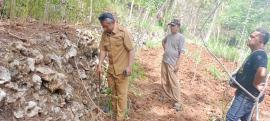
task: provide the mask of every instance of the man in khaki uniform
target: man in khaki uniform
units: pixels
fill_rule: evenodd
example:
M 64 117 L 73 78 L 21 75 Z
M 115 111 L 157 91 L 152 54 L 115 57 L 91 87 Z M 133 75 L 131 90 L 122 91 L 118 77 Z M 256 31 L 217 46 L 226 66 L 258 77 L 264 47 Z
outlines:
M 99 20 L 104 30 L 104 31 L 101 38 L 100 46 L 100 50 L 99 63 L 97 67 L 97 73 L 99 74 L 103 73 L 102 64 L 106 55 L 108 56 L 109 60 L 108 74 L 107 78 L 109 87 L 112 89 L 112 109 L 116 117 L 115 117 L 117 121 L 121 121 L 124 120 L 124 116 L 127 105 L 128 82 L 128 77 L 131 73 L 132 69 L 132 65 L 134 58 L 134 51 L 132 43 L 132 39 L 131 36 L 127 30 L 120 26 L 115 22 L 115 19 L 111 13 L 104 13 L 100 15 Z
M 174 105 L 176 110 L 179 111 L 181 107 L 180 104 L 180 84 L 178 78 L 177 73 L 179 69 L 180 60 L 180 56 L 184 51 L 184 46 L 185 40 L 183 35 L 179 33 L 180 23 L 180 21 L 176 19 L 175 19 L 167 25 L 171 26 L 170 27 L 171 31 L 172 32 L 163 39 L 162 43 L 164 50 L 164 51 L 161 70 L 161 79 L 163 88 L 166 94 L 175 101 Z

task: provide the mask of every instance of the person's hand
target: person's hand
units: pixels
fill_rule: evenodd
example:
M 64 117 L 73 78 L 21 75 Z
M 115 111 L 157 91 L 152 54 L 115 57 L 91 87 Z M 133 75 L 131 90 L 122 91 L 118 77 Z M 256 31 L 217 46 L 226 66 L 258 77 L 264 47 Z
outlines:
M 133 67 L 129 66 L 125 69 L 125 74 L 126 76 L 130 76 L 132 72 L 132 68 Z
M 98 64 L 96 68 L 96 74 L 99 75 L 97 76 L 102 75 L 103 69 L 102 70 L 102 65 Z
M 255 87 L 260 91 L 262 91 L 264 87 L 263 85 L 259 85 Z

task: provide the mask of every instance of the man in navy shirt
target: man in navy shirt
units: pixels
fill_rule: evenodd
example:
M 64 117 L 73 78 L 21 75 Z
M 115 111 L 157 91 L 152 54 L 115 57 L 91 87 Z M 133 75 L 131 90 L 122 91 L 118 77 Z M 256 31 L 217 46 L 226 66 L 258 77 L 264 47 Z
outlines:
M 264 51 L 265 45 L 269 40 L 269 33 L 264 29 L 260 28 L 256 30 L 255 30 L 250 36 L 248 43 L 248 45 L 252 52 L 247 58 L 245 62 L 241 68 L 238 71 L 236 75 L 236 81 L 240 84 L 249 92 L 254 96 L 257 98 L 260 92 L 260 86 L 259 86 L 266 76 L 267 66 L 268 60 L 266 52 Z M 247 121 L 251 113 L 252 108 L 254 105 L 254 99 L 244 92 L 241 88 L 237 87 L 236 86 L 237 89 L 235 94 L 235 98 L 228 112 L 227 111 L 226 121 L 238 121 L 239 119 L 242 121 Z

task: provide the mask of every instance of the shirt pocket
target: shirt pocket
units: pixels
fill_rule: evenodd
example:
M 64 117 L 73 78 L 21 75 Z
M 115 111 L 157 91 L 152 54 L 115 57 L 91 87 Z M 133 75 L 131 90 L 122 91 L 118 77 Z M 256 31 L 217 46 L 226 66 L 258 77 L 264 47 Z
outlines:
M 123 38 L 119 37 L 117 37 L 113 38 L 113 40 L 111 42 L 112 45 L 118 47 L 122 45 L 123 45 Z
M 110 51 L 111 50 L 110 45 L 107 41 L 105 44 L 104 42 L 104 48 L 107 50 L 105 51 Z

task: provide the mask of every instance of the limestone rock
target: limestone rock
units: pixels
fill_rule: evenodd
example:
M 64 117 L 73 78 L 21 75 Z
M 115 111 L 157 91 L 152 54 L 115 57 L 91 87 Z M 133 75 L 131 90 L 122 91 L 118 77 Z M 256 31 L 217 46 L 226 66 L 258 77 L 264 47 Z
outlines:
M 33 80 L 35 90 L 39 90 L 41 86 L 42 82 L 41 77 L 36 74 L 35 73 L 32 77 L 32 82 Z
M 42 67 L 37 67 L 36 70 L 38 72 L 45 75 L 56 73 L 55 71 L 46 66 Z
M 2 66 L 0 66 L 0 84 L 3 84 L 10 81 L 11 79 L 11 75 L 8 69 Z
M 45 88 L 46 87 L 48 88 L 50 92 L 55 92 L 56 90 L 61 91 L 65 91 L 65 87 L 67 86 L 67 82 L 66 77 L 64 74 L 60 73 L 54 73 L 56 74 L 51 74 L 41 78 L 46 81 L 48 82 L 45 84 Z
M 13 112 L 13 113 L 15 117 L 15 118 L 20 119 L 18 118 L 23 118 L 24 116 L 24 112 L 20 107 L 18 110 Z
M 27 58 L 26 62 L 27 60 L 27 64 L 29 68 L 32 72 L 35 71 L 35 60 L 32 58 Z
M 7 94 L 2 90 L 0 88 L 0 102 L 5 98 Z
M 79 72 L 79 77 L 82 79 L 87 79 L 87 74 L 86 76 L 85 70 L 80 69 Z
M 56 63 L 61 70 L 62 68 L 62 57 L 59 56 L 55 54 L 53 54 L 48 57 L 54 62 L 56 62 Z
M 37 103 L 33 101 L 30 101 L 26 104 L 28 104 L 25 108 L 25 114 L 29 117 L 33 117 L 39 113 L 39 110 L 41 110 L 41 108 L 37 106 Z
M 11 89 L 15 91 L 19 91 L 19 89 L 18 84 L 14 82 L 9 82 L 11 83 L 8 83 L 4 86 L 7 88 Z
M 77 55 L 77 51 L 75 47 L 73 46 L 71 46 L 68 50 L 66 54 L 65 53 L 65 57 L 68 61 L 68 59 L 76 56 Z
M 40 64 L 43 60 L 44 57 L 40 51 L 38 50 L 33 49 L 32 51 L 31 49 L 31 55 L 34 57 L 36 64 Z

